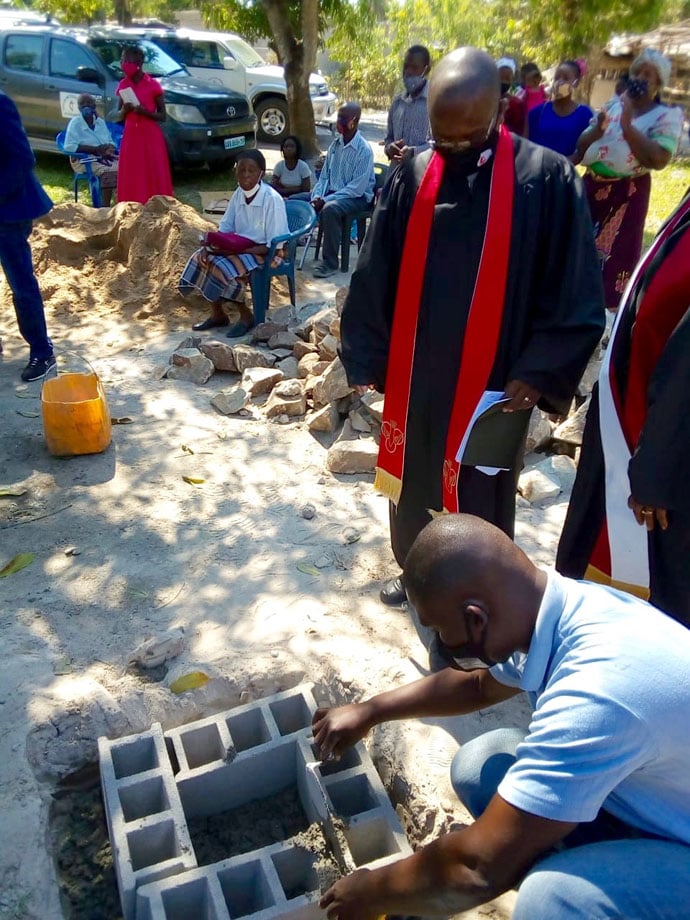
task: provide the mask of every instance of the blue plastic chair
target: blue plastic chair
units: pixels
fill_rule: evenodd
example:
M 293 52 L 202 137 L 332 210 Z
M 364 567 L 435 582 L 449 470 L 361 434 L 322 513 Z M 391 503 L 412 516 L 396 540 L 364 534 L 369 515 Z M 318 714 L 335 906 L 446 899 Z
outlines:
M 91 165 L 95 159 L 94 155 L 68 152 L 64 147 L 66 131 L 61 131 L 56 137 L 56 145 L 61 152 L 70 157 L 74 157 L 83 161 L 85 168 L 85 173 L 74 173 L 74 179 L 73 186 L 75 203 L 78 199 L 80 182 L 88 184 L 91 196 L 92 206 L 100 208 L 102 204 L 102 196 L 100 178 L 94 174 Z M 118 154 L 123 132 L 123 126 L 116 123 L 106 122 Z
M 263 322 L 269 305 L 271 277 L 287 275 L 291 304 L 296 304 L 295 279 L 296 254 L 298 239 L 310 233 L 316 221 L 316 215 L 310 203 L 305 201 L 287 199 L 285 203 L 290 233 L 272 238 L 263 266 L 250 273 L 254 318 L 257 324 Z M 283 248 L 284 256 L 279 265 L 271 268 L 271 263 L 278 248 Z

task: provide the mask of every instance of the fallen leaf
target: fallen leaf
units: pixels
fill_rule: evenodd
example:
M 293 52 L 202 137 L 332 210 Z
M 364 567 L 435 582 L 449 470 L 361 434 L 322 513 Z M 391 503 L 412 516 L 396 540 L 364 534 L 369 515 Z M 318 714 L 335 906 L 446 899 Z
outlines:
M 181 445 L 181 450 L 191 455 L 195 454 L 194 453 L 193 449 L 191 449 L 188 445 L 184 444 Z
M 112 424 L 117 425 L 123 425 L 133 423 L 133 418 L 124 416 L 126 417 L 111 417 Z
M 36 418 L 40 417 L 40 413 L 28 410 L 16 410 L 17 414 L 24 417 L 29 418 Z
M 21 553 L 16 556 L 0 570 L 0 577 L 6 577 L 20 571 L 32 563 L 35 557 L 35 553 Z
M 64 656 L 63 658 L 57 659 L 53 666 L 54 674 L 58 676 L 64 675 L 72 673 L 72 664 L 70 659 Z
M 41 394 L 37 394 L 28 392 L 19 392 L 15 391 L 15 397 L 23 399 L 39 399 Z
M 197 485 L 205 482 L 205 478 L 191 477 L 193 476 L 182 475 L 182 479 L 189 484 Z
M 305 574 L 307 574 L 315 576 L 319 576 L 320 574 L 319 570 L 315 567 L 306 563 L 298 563 L 296 567 L 300 571 Z
M 200 671 L 192 671 L 176 679 L 170 686 L 171 693 L 180 694 L 200 687 L 206 684 L 210 679 L 208 675 Z
M 0 498 L 9 497 L 19 497 L 24 495 L 27 493 L 27 489 L 16 488 L 10 487 L 0 487 Z

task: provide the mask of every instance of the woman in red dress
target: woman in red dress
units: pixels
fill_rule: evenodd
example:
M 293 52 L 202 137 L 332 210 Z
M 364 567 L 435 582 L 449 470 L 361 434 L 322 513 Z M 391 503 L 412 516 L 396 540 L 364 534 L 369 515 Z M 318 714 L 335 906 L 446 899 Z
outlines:
M 143 71 L 144 53 L 139 46 L 125 48 L 122 56 L 121 65 L 124 75 L 117 88 L 119 118 L 124 121 L 124 133 L 120 149 L 117 192 L 118 201 L 137 201 L 144 204 L 154 195 L 174 196 L 169 161 L 165 139 L 160 124 L 166 117 L 163 90 L 159 82 Z

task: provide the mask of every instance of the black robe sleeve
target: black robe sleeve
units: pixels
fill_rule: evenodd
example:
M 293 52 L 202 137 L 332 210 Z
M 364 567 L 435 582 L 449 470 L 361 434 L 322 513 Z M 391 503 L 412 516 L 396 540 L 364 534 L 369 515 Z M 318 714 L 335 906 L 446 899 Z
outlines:
M 351 386 L 374 384 L 377 390 L 384 391 L 393 315 L 405 233 L 413 196 L 412 168 L 404 163 L 392 171 L 376 207 L 352 277 L 341 320 L 341 357 Z
M 566 158 L 530 144 L 530 159 L 541 155 L 545 179 L 540 218 L 534 227 L 536 234 L 528 243 L 538 267 L 531 290 L 529 336 L 507 378 L 520 380 L 536 388 L 542 395 L 540 406 L 547 411 L 567 412 L 573 395 L 590 357 L 604 330 L 605 320 L 603 287 L 591 220 L 582 182 Z M 529 233 L 528 226 L 521 229 Z
M 690 306 L 667 343 L 650 381 L 646 419 L 634 454 L 629 465 L 631 492 L 635 499 L 645 505 L 670 510 L 690 510 L 690 488 L 687 481 L 686 465 L 690 447 Z

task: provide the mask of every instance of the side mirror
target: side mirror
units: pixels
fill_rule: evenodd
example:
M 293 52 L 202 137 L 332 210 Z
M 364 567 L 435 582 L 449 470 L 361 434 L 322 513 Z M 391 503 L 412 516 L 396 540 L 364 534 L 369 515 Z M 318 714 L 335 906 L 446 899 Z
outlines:
M 104 84 L 104 80 L 97 70 L 91 67 L 81 66 L 77 68 L 76 75 L 77 79 L 82 82 L 94 83 L 100 85 Z
M 223 56 L 223 65 L 224 69 L 233 70 L 237 69 L 237 62 L 235 58 L 231 56 Z

